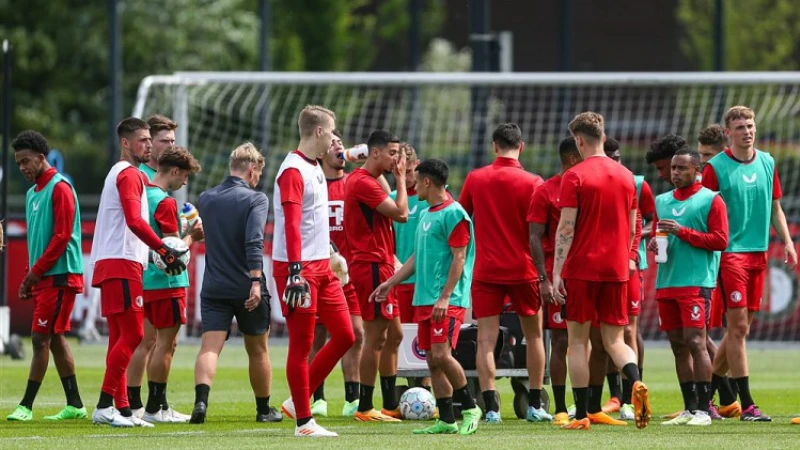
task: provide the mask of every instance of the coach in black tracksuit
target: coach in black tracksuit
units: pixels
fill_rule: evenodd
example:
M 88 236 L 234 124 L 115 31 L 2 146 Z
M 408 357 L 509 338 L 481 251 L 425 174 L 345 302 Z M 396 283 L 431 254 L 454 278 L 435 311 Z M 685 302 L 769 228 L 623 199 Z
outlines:
M 257 411 L 256 422 L 277 422 L 282 420 L 282 415 L 269 406 L 271 374 L 267 343 L 270 320 L 270 303 L 263 273 L 263 256 L 264 230 L 268 214 L 268 200 L 265 194 L 252 190 L 259 182 L 265 159 L 251 143 L 245 143 L 234 150 L 230 157 L 230 175 L 219 185 L 202 193 L 198 202 L 198 211 L 203 221 L 206 244 L 205 267 L 201 293 L 202 343 L 195 365 L 195 404 L 190 423 L 204 423 L 206 414 L 210 389 L 216 369 L 218 357 L 229 334 L 232 320 L 235 316 L 239 329 L 244 335 L 245 347 L 249 357 L 251 385 L 255 395 Z

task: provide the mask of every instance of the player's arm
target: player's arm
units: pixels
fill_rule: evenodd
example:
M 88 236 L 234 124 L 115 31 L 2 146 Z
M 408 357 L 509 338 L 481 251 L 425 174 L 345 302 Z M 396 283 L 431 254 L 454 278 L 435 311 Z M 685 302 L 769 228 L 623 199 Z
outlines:
M 299 306 L 310 291 L 309 283 L 302 277 L 302 238 L 300 227 L 302 216 L 302 201 L 304 194 L 304 182 L 298 169 L 287 169 L 279 176 L 278 183 L 281 194 L 280 199 L 284 212 L 284 230 L 286 238 L 286 246 L 289 265 L 289 276 L 282 300 L 291 307 Z M 256 267 L 251 267 L 251 278 L 260 277 L 260 270 L 256 276 L 252 270 Z M 262 236 L 261 243 L 263 252 L 263 223 L 261 227 Z M 259 258 L 263 258 L 263 253 L 259 253 Z M 248 262 L 251 256 L 248 251 Z M 266 213 L 264 218 L 266 223 Z M 263 208 L 266 212 L 267 208 Z
M 472 197 L 470 179 L 471 181 L 471 174 L 472 173 L 468 174 L 462 187 L 460 195 L 458 201 L 466 211 L 468 215 L 472 217 L 474 212 L 474 207 Z
M 398 182 L 396 200 L 394 200 L 376 183 L 371 183 L 369 186 L 365 186 L 366 183 L 362 184 L 363 189 L 359 189 L 358 195 L 367 205 L 372 206 L 381 214 L 397 222 L 406 223 L 408 219 L 408 202 L 404 177 L 399 177 Z
M 642 239 L 647 239 L 653 232 L 653 220 L 655 212 L 655 199 L 651 188 L 647 182 L 643 180 L 641 188 L 639 203 L 639 209 L 641 213 L 643 221 L 648 224 L 642 228 Z
M 629 268 L 633 274 L 639 262 L 639 255 L 638 250 L 643 234 L 642 217 L 638 210 L 634 210 L 634 223 L 633 221 L 634 229 L 634 235 L 629 253 L 629 262 L 630 260 Z
M 713 199 L 707 220 L 707 225 L 708 231 L 704 232 L 687 227 L 681 226 L 673 220 L 664 220 L 661 225 L 666 231 L 674 234 L 680 239 L 695 247 L 711 251 L 722 251 L 726 249 L 728 245 L 728 236 L 729 232 L 726 205 L 721 197 L 718 195 Z
M 544 252 L 541 239 L 545 236 L 549 212 L 549 204 L 545 190 L 540 187 L 534 191 L 528 213 L 527 219 L 529 223 L 529 245 L 534 264 L 541 281 L 539 281 L 540 293 L 543 299 L 548 300 L 553 298 L 552 286 L 547 274 Z
M 779 181 L 777 168 L 774 173 L 773 184 L 773 193 L 771 219 L 771 224 L 784 244 L 785 260 L 784 262 L 792 268 L 796 267 L 798 263 L 798 258 L 791 235 L 789 231 L 785 215 L 779 200 L 782 196 L 781 186 Z
M 555 253 L 553 275 L 554 279 L 553 284 L 557 294 L 559 294 L 563 300 L 566 296 L 566 292 L 563 288 L 561 275 L 566 258 L 571 248 L 573 242 L 578 209 L 574 207 L 563 207 L 561 211 L 561 215 L 558 227 L 556 232 Z
M 155 221 L 162 233 L 164 237 L 172 236 L 175 237 L 179 237 L 179 220 L 177 216 L 177 204 L 174 198 L 167 197 L 158 204 L 154 213 L 154 217 Z M 192 243 L 191 239 L 188 235 L 184 240 L 188 246 Z
M 451 250 L 452 258 L 445 283 L 440 294 L 439 298 L 435 304 L 432 313 L 432 321 L 437 322 L 443 320 L 446 316 L 452 294 L 456 287 L 461 276 L 466 263 L 467 254 L 467 250 L 470 240 L 470 228 L 468 220 L 464 219 L 453 228 L 448 239 L 448 244 Z
M 544 252 L 542 244 L 542 239 L 546 231 L 546 225 L 540 223 L 530 222 L 529 227 L 530 233 L 529 244 L 534 263 L 539 276 L 547 276 Z
M 718 192 L 719 190 L 719 184 L 715 170 L 711 164 L 706 164 L 703 169 L 702 176 L 701 185 L 713 191 Z
M 141 173 L 135 168 L 128 168 L 119 173 L 117 180 L 117 187 L 127 227 L 141 240 L 150 248 L 157 251 L 163 247 L 163 243 L 150 226 L 146 219 L 141 215 L 141 200 L 144 190 L 144 186 Z
M 380 174 L 376 179 L 381 187 L 384 191 L 384 192 L 389 193 L 391 192 L 391 188 L 386 178 L 383 174 Z
M 411 277 L 415 272 L 415 254 L 412 254 L 406 262 L 388 279 L 377 287 L 369 297 L 369 302 L 382 302 L 386 300 L 392 288 Z

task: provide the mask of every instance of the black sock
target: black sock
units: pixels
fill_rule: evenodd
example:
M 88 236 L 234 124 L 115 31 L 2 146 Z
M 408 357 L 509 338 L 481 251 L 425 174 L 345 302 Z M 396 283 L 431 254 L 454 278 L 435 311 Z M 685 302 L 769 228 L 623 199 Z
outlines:
M 638 366 L 634 363 L 628 363 L 622 368 L 622 372 L 624 376 L 628 379 L 632 386 L 635 382 L 640 380 L 640 374 Z
M 453 399 L 450 397 L 446 398 L 442 398 L 436 399 L 436 403 L 438 408 L 439 414 L 439 420 L 445 423 L 450 424 L 455 423 L 455 419 L 453 407 Z
M 269 414 L 270 410 L 269 406 L 270 396 L 264 397 L 255 397 L 257 412 L 260 415 L 265 414 Z
M 639 367 L 638 369 L 639 375 L 639 381 L 643 381 L 643 367 Z
M 576 406 L 575 419 L 580 420 L 586 418 L 587 414 L 588 402 L 588 394 L 589 388 L 573 388 L 573 393 L 576 400 Z
M 368 386 L 364 384 L 360 384 L 359 402 L 358 411 L 361 412 L 366 412 L 374 409 L 373 402 L 373 398 L 374 386 Z
M 308 418 L 297 419 L 296 422 L 297 426 L 299 427 L 304 425 L 309 422 L 312 418 L 313 417 L 306 417 Z
M 492 411 L 499 412 L 499 406 L 497 400 L 495 396 L 497 391 L 492 390 L 482 391 L 482 396 L 484 401 L 485 407 L 486 412 Z
M 394 376 L 380 376 L 381 389 L 383 400 L 383 408 L 390 411 L 398 408 L 399 404 L 396 393 L 395 385 L 396 383 L 396 375 Z
M 27 407 L 28 409 L 32 409 L 35 398 L 42 383 L 28 379 L 27 385 L 25 393 L 20 405 Z
M 113 396 L 103 391 L 101 391 L 100 397 L 98 402 L 96 406 L 99 409 L 107 408 L 113 406 Z
M 602 383 L 599 385 L 595 385 L 589 386 L 588 393 L 588 398 L 587 413 L 594 414 L 598 413 L 602 411 L 601 402 L 603 387 Z
M 621 404 L 631 404 L 632 394 L 632 387 L 633 383 L 628 379 L 622 378 L 622 393 Z
M 552 388 L 555 405 L 555 413 L 566 413 L 567 409 L 565 401 L 565 393 L 566 389 L 564 385 L 559 386 L 557 385 L 553 385 Z
M 352 402 L 359 399 L 359 382 L 345 382 L 345 398 L 347 402 Z
M 429 392 L 432 392 L 432 386 L 421 386 L 421 387 Z
M 453 394 L 453 399 L 461 405 L 461 409 L 464 410 L 472 409 L 476 407 L 475 401 L 474 400 L 469 389 L 468 384 L 465 384 L 462 388 L 454 389 Z
M 132 417 L 132 409 L 130 406 L 126 406 L 128 407 L 118 408 L 118 409 L 120 413 L 123 417 Z
M 533 406 L 536 410 L 542 408 L 541 395 L 542 390 L 540 389 L 529 389 L 529 406 Z
M 141 386 L 127 386 L 128 397 L 131 409 L 139 409 L 144 406 L 142 402 L 141 395 Z
M 163 389 L 161 389 L 159 401 L 162 410 L 166 410 L 165 411 L 169 409 L 169 404 L 167 398 L 166 391 L 167 393 L 167 383 L 165 382 L 166 383 L 162 383 L 163 387 Z
M 62 385 L 66 396 L 67 405 L 72 406 L 76 408 L 82 408 L 83 404 L 80 396 L 75 374 L 70 376 L 64 377 L 61 378 Z
M 696 388 L 698 403 L 698 409 L 702 411 L 708 412 L 711 397 L 710 394 L 711 393 L 710 382 L 696 382 Z
M 210 390 L 210 386 L 206 384 L 199 384 L 195 386 L 195 404 L 202 402 L 208 406 L 208 399 Z
M 680 384 L 680 388 L 684 404 L 684 409 L 691 412 L 697 409 L 697 399 L 695 391 L 695 382 L 684 382 Z
M 160 383 L 148 381 L 148 396 L 147 403 L 144 410 L 148 413 L 153 414 L 159 411 L 162 407 L 161 400 L 162 393 L 166 387 L 166 383 Z
M 325 400 L 324 385 L 324 381 L 314 392 L 313 394 L 313 398 L 315 402 L 319 400 Z
M 610 392 L 610 397 L 615 397 L 619 400 L 622 396 L 621 387 L 621 377 L 619 372 L 613 372 L 607 374 L 607 381 L 609 386 Z
M 721 377 L 715 374 L 712 377 L 712 387 L 716 382 L 720 400 L 720 405 L 727 406 L 735 402 L 737 397 L 735 393 L 732 388 L 732 383 L 730 383 L 730 378 L 726 376 Z
M 742 404 L 741 403 L 742 410 L 745 410 L 754 404 L 750 391 L 749 386 L 749 376 L 737 378 L 733 379 L 738 388 L 739 398 Z

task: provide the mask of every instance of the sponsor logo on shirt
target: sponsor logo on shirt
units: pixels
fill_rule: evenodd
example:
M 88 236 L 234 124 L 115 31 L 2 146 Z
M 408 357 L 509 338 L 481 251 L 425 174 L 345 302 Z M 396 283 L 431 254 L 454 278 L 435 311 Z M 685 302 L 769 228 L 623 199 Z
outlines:
M 741 292 L 737 291 L 733 291 L 730 296 L 732 302 L 737 303 L 741 302 L 742 298 L 743 298 Z
M 413 208 L 409 210 L 409 215 L 413 215 L 416 214 L 418 207 L 419 206 L 415 204 Z
M 338 200 L 330 200 L 329 203 L 329 219 L 331 219 L 329 223 L 329 231 L 343 231 L 343 223 L 344 201 Z
M 37 318 L 37 325 L 40 327 L 46 327 L 48 323 L 49 320 L 43 320 L 39 318 L 38 320 Z
M 701 317 L 700 308 L 698 305 L 693 305 L 691 309 L 691 320 L 696 321 L 700 321 Z
M 684 207 L 679 210 L 676 210 L 674 207 L 672 210 L 673 215 L 679 217 L 683 215 L 685 211 L 686 207 Z
M 426 232 L 428 231 L 431 225 L 431 224 L 429 221 L 428 223 L 424 223 L 422 226 L 423 230 Z
M 318 173 L 316 178 L 318 182 L 318 184 L 323 184 L 324 180 L 324 177 L 322 173 Z
M 32 208 L 34 212 L 37 212 L 39 208 L 39 203 L 41 202 L 33 202 L 32 204 Z
M 434 328 L 433 330 L 434 336 L 438 336 L 439 337 L 443 336 L 443 328 Z
M 749 178 L 744 174 L 742 174 L 742 177 L 745 182 L 749 184 L 755 183 L 757 177 L 757 173 L 753 173 L 751 177 Z

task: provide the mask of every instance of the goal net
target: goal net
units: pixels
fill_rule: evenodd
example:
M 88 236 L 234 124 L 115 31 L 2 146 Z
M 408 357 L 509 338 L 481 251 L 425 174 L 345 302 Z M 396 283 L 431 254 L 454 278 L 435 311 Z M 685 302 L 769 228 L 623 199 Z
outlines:
M 644 175 L 656 195 L 670 188 L 644 160 L 651 141 L 666 133 L 678 133 L 694 146 L 699 131 L 708 124 L 720 122 L 726 108 L 742 103 L 757 111 L 757 146 L 775 156 L 784 192 L 783 206 L 794 235 L 800 224 L 800 116 L 800 73 L 592 73 L 572 74 L 366 73 L 215 73 L 189 72 L 147 77 L 141 84 L 133 115 L 143 117 L 156 113 L 169 115 L 179 123 L 176 139 L 196 156 L 204 169 L 190 181 L 186 197 L 193 202 L 202 191 L 219 183 L 226 176 L 229 152 L 243 141 L 253 141 L 267 159 L 261 187 L 270 197 L 275 174 L 286 153 L 294 149 L 298 140 L 296 117 L 306 104 L 319 104 L 334 110 L 346 147 L 364 142 L 371 131 L 385 128 L 414 145 L 422 158 L 441 157 L 451 166 L 450 186 L 457 196 L 467 172 L 492 161 L 490 132 L 501 122 L 515 122 L 521 126 L 526 145 L 521 160 L 526 169 L 547 178 L 559 170 L 557 143 L 567 135 L 567 124 L 576 113 L 591 109 L 605 115 L 606 133 L 621 142 L 622 162 L 635 173 Z M 775 340 L 800 340 L 800 307 L 798 303 L 797 272 L 784 268 L 782 245 L 774 238 L 762 310 L 753 326 L 752 338 Z M 647 339 L 661 338 L 653 289 L 655 274 L 653 263 L 646 274 L 646 295 L 640 323 Z

